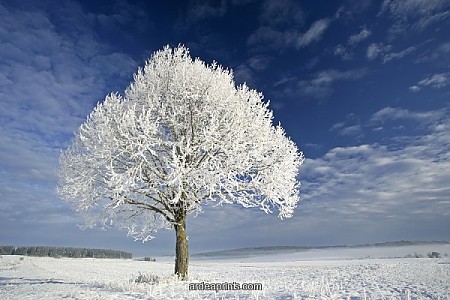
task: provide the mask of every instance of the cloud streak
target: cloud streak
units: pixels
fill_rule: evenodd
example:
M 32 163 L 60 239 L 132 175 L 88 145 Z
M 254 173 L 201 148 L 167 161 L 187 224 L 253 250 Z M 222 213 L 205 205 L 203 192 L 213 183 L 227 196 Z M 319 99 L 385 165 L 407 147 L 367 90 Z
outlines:
M 432 75 L 421 80 L 415 85 L 414 85 L 408 88 L 413 92 L 417 92 L 426 87 L 429 87 L 437 89 L 443 88 L 449 85 L 450 85 L 450 72 L 446 72 L 448 73 L 440 73 Z
M 298 82 L 298 91 L 305 95 L 311 96 L 315 98 L 323 98 L 329 96 L 332 92 L 332 88 L 335 83 L 339 81 L 357 80 L 361 78 L 367 74 L 367 69 L 358 69 L 345 71 L 341 71 L 333 69 L 328 70 L 320 71 L 311 79 L 307 80 L 302 80 Z
M 304 14 L 297 2 L 290 0 L 277 1 L 271 0 L 266 0 L 262 6 L 262 10 L 259 18 L 260 22 L 260 27 L 248 37 L 247 44 L 252 50 L 257 52 L 272 51 L 278 51 L 289 48 L 301 49 L 321 40 L 326 31 L 329 27 L 333 19 L 325 18 L 315 20 L 306 31 L 302 31 L 295 28 L 304 26 L 305 21 Z
M 370 31 L 365 28 L 363 28 L 359 33 L 352 35 L 349 37 L 348 42 L 349 45 L 354 45 L 366 39 L 371 35 L 371 31 Z
M 384 55 L 383 59 L 383 63 L 389 62 L 389 61 L 393 60 L 400 59 L 410 54 L 416 50 L 416 47 L 412 46 L 406 49 L 399 52 L 388 53 Z
M 436 25 L 439 26 L 439 21 L 442 21 L 450 17 L 450 6 L 448 1 L 444 0 L 384 0 L 379 11 L 378 16 L 387 16 L 395 21 L 394 25 L 391 27 L 390 31 L 392 35 L 396 35 L 403 34 L 409 30 L 420 31 L 432 25 Z
M 353 57 L 353 52 L 357 45 L 371 36 L 372 32 L 369 30 L 364 26 L 359 33 L 354 34 L 349 36 L 347 42 L 347 46 L 341 45 L 343 44 L 338 44 L 334 49 L 333 54 L 337 56 L 339 56 L 345 61 L 351 60 Z M 371 53 L 371 57 L 373 55 L 377 56 L 377 53 Z
M 304 22 L 304 15 L 303 11 L 299 5 L 296 1 L 288 0 L 267 0 L 262 3 L 261 12 L 259 18 L 261 23 L 273 27 L 283 27 L 287 25 L 297 24 L 299 25 Z
M 330 25 L 330 21 L 327 19 L 321 19 L 316 21 L 315 21 L 307 31 L 299 37 L 297 43 L 297 47 L 301 47 L 299 48 L 305 47 L 314 42 L 320 40 L 322 36 Z
M 359 117 L 354 114 L 350 114 L 346 116 L 346 120 L 342 122 L 335 123 L 330 129 L 329 131 L 334 132 L 341 136 L 361 137 L 362 133 L 362 128 L 361 126 Z
M 333 148 L 321 158 L 306 161 L 303 173 L 303 198 L 307 201 L 317 201 L 323 203 L 322 208 L 326 210 L 337 219 L 339 215 L 357 219 L 383 217 L 385 221 L 395 220 L 407 223 L 416 222 L 416 218 L 426 220 L 436 218 L 444 222 L 450 215 L 450 201 L 448 197 L 450 189 L 446 183 L 450 181 L 450 149 L 447 141 L 450 140 L 450 119 L 445 111 L 441 110 L 424 112 L 414 112 L 404 109 L 387 107 L 377 112 L 372 116 L 371 121 L 385 122 L 392 121 L 414 121 L 418 126 L 427 128 L 427 134 L 409 135 L 403 137 L 397 136 L 385 144 L 362 144 L 358 146 Z
M 383 64 L 391 61 L 401 59 L 409 55 L 418 49 L 416 46 L 411 46 L 401 51 L 397 52 L 392 52 L 392 45 L 385 45 L 382 43 L 373 43 L 368 46 L 366 53 L 366 57 L 370 60 L 374 60 L 379 57 L 382 59 Z
M 442 10 L 449 7 L 448 1 L 444 0 L 386 0 L 382 3 L 379 14 L 388 13 L 395 17 L 399 16 L 422 16 L 426 15 L 427 16 Z

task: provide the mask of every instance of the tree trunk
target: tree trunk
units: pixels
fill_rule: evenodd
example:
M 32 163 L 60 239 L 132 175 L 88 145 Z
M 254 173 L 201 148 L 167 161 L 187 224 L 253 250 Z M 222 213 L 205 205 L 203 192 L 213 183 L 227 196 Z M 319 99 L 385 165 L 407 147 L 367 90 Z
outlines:
M 189 258 L 188 249 L 188 242 L 186 234 L 186 215 L 184 214 L 180 219 L 175 227 L 176 235 L 176 249 L 175 270 L 175 274 L 182 280 L 188 280 L 188 262 Z

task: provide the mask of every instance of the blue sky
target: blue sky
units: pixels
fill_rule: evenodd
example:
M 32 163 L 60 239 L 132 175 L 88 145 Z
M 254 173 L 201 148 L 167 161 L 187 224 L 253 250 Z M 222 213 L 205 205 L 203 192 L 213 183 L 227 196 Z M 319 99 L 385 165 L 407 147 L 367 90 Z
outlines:
M 174 253 L 174 232 L 161 230 L 154 240 L 143 244 L 127 237 L 125 232 L 95 229 L 82 231 L 76 227 L 83 219 L 55 194 L 57 162 L 60 151 L 66 148 L 76 130 L 96 104 L 112 91 L 123 92 L 137 70 L 152 53 L 166 45 L 176 46 L 181 43 L 189 47 L 192 55 L 209 63 L 213 61 L 232 69 L 237 83 L 246 82 L 270 99 L 276 122 L 280 122 L 307 158 L 300 172 L 301 200 L 293 218 L 282 221 L 261 211 L 228 207 L 208 208 L 203 215 L 188 220 L 191 253 L 208 250 L 275 245 L 318 245 L 353 244 L 394 240 L 450 240 L 450 0 L 399 0 L 385 1 L 357 0 L 338 1 L 252 0 L 192 1 L 26 1 L 0 1 L 0 244 L 76 246 L 110 248 L 131 251 L 136 255 L 150 255 Z

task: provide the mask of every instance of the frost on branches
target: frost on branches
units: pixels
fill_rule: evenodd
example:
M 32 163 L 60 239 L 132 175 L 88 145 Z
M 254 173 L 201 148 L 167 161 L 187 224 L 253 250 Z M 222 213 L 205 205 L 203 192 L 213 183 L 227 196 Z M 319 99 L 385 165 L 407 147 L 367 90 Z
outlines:
M 174 49 L 167 47 L 155 53 L 143 68 L 138 71 L 123 97 L 118 94 L 110 94 L 103 102 L 98 104 L 79 129 L 69 148 L 61 154 L 60 161 L 58 192 L 62 198 L 72 203 L 77 210 L 86 214 L 89 227 L 99 223 L 104 227 L 115 226 L 128 229 L 128 234 L 139 240 L 148 241 L 157 229 L 177 227 L 185 222 L 186 213 L 201 213 L 203 204 L 210 202 L 218 204 L 235 203 L 246 207 L 258 207 L 267 213 L 277 210 L 280 218 L 291 217 L 299 199 L 299 183 L 296 178 L 304 157 L 280 125 L 274 127 L 272 114 L 260 93 L 243 85 L 236 87 L 231 72 L 214 63 L 207 65 L 199 59 L 192 59 L 186 47 L 180 46 Z

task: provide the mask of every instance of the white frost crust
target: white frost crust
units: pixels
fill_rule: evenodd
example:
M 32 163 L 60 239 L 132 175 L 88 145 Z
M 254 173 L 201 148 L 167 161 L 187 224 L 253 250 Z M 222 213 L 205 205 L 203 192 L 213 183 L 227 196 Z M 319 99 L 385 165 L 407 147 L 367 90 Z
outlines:
M 87 227 L 99 223 L 104 227 L 115 226 L 128 229 L 128 234 L 140 240 L 147 241 L 157 229 L 172 227 L 173 208 L 183 204 L 188 212 L 200 213 L 201 205 L 210 202 L 218 204 L 233 203 L 248 207 L 258 207 L 267 213 L 277 210 L 280 218 L 291 217 L 299 199 L 298 171 L 304 159 L 303 155 L 286 135 L 281 125 L 274 126 L 272 113 L 268 108 L 269 103 L 263 101 L 263 94 L 244 86 L 235 87 L 232 72 L 214 63 L 207 65 L 199 59 L 192 59 L 187 48 L 180 46 L 174 49 L 167 47 L 155 53 L 137 73 L 123 96 L 111 94 L 98 104 L 79 129 L 69 148 L 61 153 L 58 192 L 62 198 L 72 203 L 77 210 L 86 213 Z

